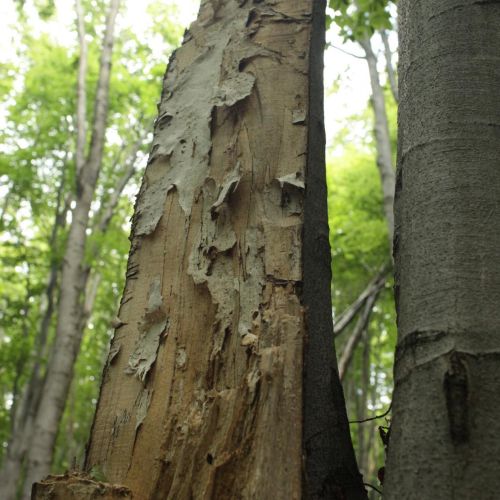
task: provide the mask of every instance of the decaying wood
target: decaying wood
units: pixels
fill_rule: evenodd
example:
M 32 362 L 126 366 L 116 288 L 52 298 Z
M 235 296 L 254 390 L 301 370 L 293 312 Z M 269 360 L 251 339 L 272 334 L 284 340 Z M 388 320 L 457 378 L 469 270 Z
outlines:
M 132 500 L 132 495 L 129 489 L 123 486 L 112 485 L 98 481 L 85 474 L 77 473 L 68 473 L 63 475 L 52 475 L 34 485 L 32 496 L 38 500 Z
M 202 2 L 198 19 L 186 34 L 184 44 L 171 59 L 165 80 L 150 158 L 136 206 L 125 289 L 115 333 L 107 363 L 86 460 L 86 468 L 98 467 L 112 483 L 127 485 L 137 499 L 275 499 L 322 498 L 366 498 L 352 452 L 333 349 L 329 296 L 317 305 L 327 319 L 324 327 L 316 326 L 321 316 L 313 312 L 316 284 L 308 283 L 303 267 L 322 254 L 321 283 L 329 282 L 328 231 L 323 215 L 310 217 L 308 260 L 303 255 L 304 196 L 323 182 L 321 155 L 311 156 L 311 126 L 321 134 L 316 147 L 323 141 L 321 103 L 311 112 L 310 55 L 313 45 L 321 58 L 321 39 L 311 44 L 313 15 L 324 15 L 325 3 L 311 0 L 209 0 Z M 318 386 L 322 398 L 326 398 L 327 418 L 309 411 L 308 418 L 334 423 L 307 437 L 305 482 L 303 476 L 303 369 L 304 343 L 307 337 L 316 350 L 327 342 L 320 370 L 310 365 L 310 384 L 320 372 L 329 374 Z M 306 312 L 302 289 L 309 289 Z M 305 419 L 308 430 L 321 427 Z M 327 202 L 309 203 L 310 210 Z

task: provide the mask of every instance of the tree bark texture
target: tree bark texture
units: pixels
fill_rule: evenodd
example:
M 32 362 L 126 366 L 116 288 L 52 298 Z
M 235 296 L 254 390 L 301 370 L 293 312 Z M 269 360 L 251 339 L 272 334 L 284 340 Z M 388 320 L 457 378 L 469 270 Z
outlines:
M 401 0 L 399 4 L 400 20 L 400 89 L 395 252 L 395 290 L 398 318 L 398 344 L 396 354 L 393 418 L 390 435 L 385 493 L 386 499 L 496 499 L 500 490 L 500 378 L 498 374 L 500 363 L 500 207 L 499 199 L 500 189 L 500 5 L 499 1 L 457 0 Z
M 310 86 L 310 74 L 321 81 L 325 2 L 309 0 L 210 0 L 202 2 L 198 18 L 187 33 L 183 45 L 172 57 L 166 74 L 152 149 L 134 215 L 126 285 L 119 312 L 119 324 L 111 346 L 86 459 L 87 470 L 100 469 L 109 482 L 126 485 L 137 499 L 240 499 L 363 498 L 364 492 L 352 449 L 334 355 L 329 292 L 330 269 L 324 176 L 324 136 L 322 114 L 322 83 Z M 308 481 L 303 481 L 303 436 L 305 444 L 305 470 Z M 308 275 L 305 271 L 314 267 L 313 258 L 321 268 Z M 303 357 L 308 376 L 303 389 Z M 309 401 L 315 408 L 309 411 L 302 408 Z M 319 397 L 311 393 L 316 383 Z
M 62 270 L 60 299 L 58 306 L 58 316 L 56 335 L 47 370 L 42 397 L 35 420 L 33 437 L 28 450 L 28 461 L 23 498 L 29 498 L 31 494 L 31 484 L 49 473 L 57 432 L 72 378 L 74 364 L 81 342 L 80 316 L 79 314 L 83 283 L 82 274 L 86 240 L 86 232 L 89 222 L 89 213 L 101 165 L 108 105 L 109 83 L 115 21 L 120 0 L 111 0 L 107 19 L 100 64 L 90 148 L 88 157 L 79 174 L 75 208 L 72 213 L 72 221 L 69 232 Z

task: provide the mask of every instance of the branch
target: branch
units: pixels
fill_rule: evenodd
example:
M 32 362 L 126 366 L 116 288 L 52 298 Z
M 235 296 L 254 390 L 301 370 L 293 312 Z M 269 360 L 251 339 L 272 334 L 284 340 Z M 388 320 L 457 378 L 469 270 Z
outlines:
M 96 217 L 97 223 L 97 230 L 102 233 L 105 233 L 108 227 L 122 193 L 129 181 L 136 171 L 136 163 L 138 154 L 143 142 L 142 138 L 139 138 L 133 146 L 129 156 L 124 170 L 122 174 L 118 179 L 114 189 L 106 203 L 102 205 Z
M 342 333 L 344 329 L 348 326 L 359 311 L 363 306 L 368 297 L 372 296 L 373 294 L 378 293 L 385 284 L 387 274 L 389 269 L 389 265 L 384 265 L 377 275 L 368 285 L 359 296 L 336 320 L 333 329 L 335 338 Z
M 364 56 L 355 54 L 348 51 L 342 48 L 337 46 L 330 43 L 329 42 L 328 47 L 331 47 L 345 54 L 353 57 L 359 59 L 365 59 L 366 57 Z
M 378 489 L 378 488 L 373 485 L 369 483 L 363 483 L 364 486 L 368 486 L 369 487 L 380 494 L 381 495 L 383 495 L 382 491 Z
M 83 11 L 80 0 L 76 0 L 75 4 L 76 10 L 79 47 L 79 57 L 77 87 L 77 103 L 76 126 L 77 135 L 76 142 L 76 178 L 78 182 L 85 163 L 86 124 L 86 103 L 87 99 L 86 90 L 86 77 L 88 61 L 88 54 L 87 43 L 85 37 L 85 31 Z
M 366 299 L 363 311 L 354 329 L 345 346 L 338 364 L 340 381 L 342 382 L 352 359 L 355 349 L 368 325 L 371 314 L 379 294 L 380 289 L 379 289 Z
M 392 62 L 392 55 L 387 34 L 385 30 L 381 30 L 380 33 L 384 47 L 387 72 L 390 86 L 395 102 L 398 103 L 399 97 L 398 88 L 394 68 Z
M 368 418 L 360 420 L 357 420 L 349 421 L 349 424 L 358 424 L 367 422 L 375 420 L 386 417 L 390 412 L 392 409 L 392 402 L 391 402 L 387 410 L 382 414 L 378 415 Z

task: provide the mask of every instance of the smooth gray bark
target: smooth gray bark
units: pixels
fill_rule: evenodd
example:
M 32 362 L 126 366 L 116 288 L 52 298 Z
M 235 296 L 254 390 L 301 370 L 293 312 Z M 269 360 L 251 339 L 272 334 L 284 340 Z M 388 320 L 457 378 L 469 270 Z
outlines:
M 84 283 L 82 279 L 82 268 L 85 252 L 86 232 L 89 222 L 89 213 L 100 169 L 104 143 L 108 104 L 109 84 L 115 21 L 119 5 L 119 0 L 111 0 L 106 22 L 96 95 L 93 126 L 89 154 L 79 175 L 75 207 L 72 214 L 72 220 L 65 253 L 61 279 L 61 293 L 58 309 L 58 318 L 55 341 L 47 371 L 43 398 L 40 403 L 35 422 L 34 434 L 30 444 L 23 498 L 29 498 L 31 493 L 31 484 L 49 473 L 57 432 L 72 378 L 74 362 L 78 352 L 81 340 L 80 317 L 79 312 Z
M 77 99 L 76 130 L 77 134 L 76 141 L 76 156 L 75 154 L 77 179 L 79 178 L 83 169 L 85 162 L 85 156 L 86 134 L 87 130 L 86 123 L 86 108 L 87 104 L 86 81 L 88 58 L 88 53 L 87 42 L 85 36 L 84 15 L 80 0 L 76 0 L 75 5 L 77 20 L 77 28 L 79 44 L 79 58 L 77 82 Z
M 364 49 L 368 66 L 372 91 L 372 103 L 375 121 L 374 128 L 377 156 L 377 165 L 380 175 L 383 194 L 383 200 L 384 212 L 387 224 L 390 249 L 392 249 L 394 229 L 394 215 L 393 211 L 394 203 L 395 179 L 395 173 L 392 158 L 391 144 L 384 92 L 380 82 L 377 66 L 377 57 L 372 48 L 371 39 L 364 39 L 359 41 L 360 45 Z
M 395 290 L 398 318 L 398 340 L 395 369 L 395 387 L 384 499 L 390 500 L 411 499 L 495 499 L 500 492 L 500 334 L 500 167 L 500 2 L 483 0 L 401 0 L 399 4 L 400 24 L 400 91 L 395 249 Z

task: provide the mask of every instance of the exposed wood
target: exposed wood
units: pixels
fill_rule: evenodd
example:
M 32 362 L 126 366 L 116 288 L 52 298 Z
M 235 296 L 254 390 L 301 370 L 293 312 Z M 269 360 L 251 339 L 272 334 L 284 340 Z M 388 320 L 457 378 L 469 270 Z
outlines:
M 191 27 L 182 46 L 171 60 L 165 81 L 150 159 L 136 206 L 125 291 L 103 382 L 86 461 L 87 469 L 98 467 L 110 482 L 126 484 L 138 499 L 300 498 L 310 488 L 309 498 L 366 498 L 352 450 L 332 346 L 328 235 L 323 164 L 322 93 L 320 81 L 309 82 L 310 68 L 321 81 L 324 2 L 293 0 L 250 2 L 230 0 L 203 1 L 198 19 Z M 308 366 L 309 384 L 317 380 L 317 374 L 328 373 L 318 386 L 323 398 L 322 414 L 308 413 L 303 424 L 303 354 L 306 328 L 309 332 L 308 359 L 319 364 Z M 307 487 L 303 480 L 303 426 L 312 430 L 314 417 L 333 424 L 320 430 L 319 437 L 305 435 Z M 318 203 L 303 201 L 310 189 L 310 200 L 323 197 L 318 215 L 312 214 Z M 315 259 L 322 277 L 304 271 Z M 311 298 L 318 297 L 317 286 L 323 296 L 315 313 Z M 303 241 L 310 240 L 306 258 Z M 318 345 L 328 351 L 319 357 Z M 305 233 L 304 216 L 310 223 Z M 314 130 L 319 142 L 312 144 Z M 326 470 L 332 462 L 340 467 Z
M 131 492 L 126 487 L 108 484 L 98 481 L 87 475 L 79 473 L 70 473 L 63 475 L 52 475 L 40 482 L 34 485 L 33 490 L 32 497 L 38 500 L 132 500 Z

